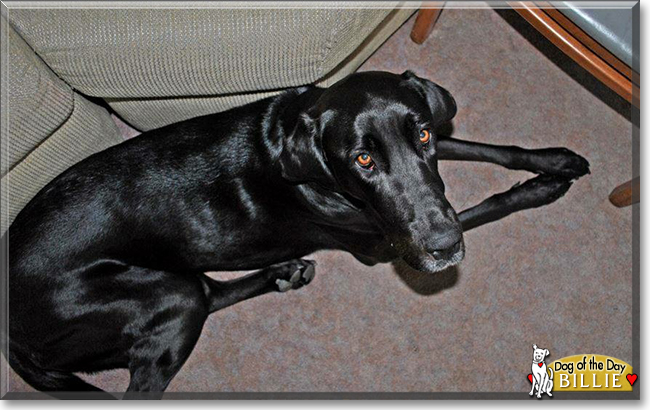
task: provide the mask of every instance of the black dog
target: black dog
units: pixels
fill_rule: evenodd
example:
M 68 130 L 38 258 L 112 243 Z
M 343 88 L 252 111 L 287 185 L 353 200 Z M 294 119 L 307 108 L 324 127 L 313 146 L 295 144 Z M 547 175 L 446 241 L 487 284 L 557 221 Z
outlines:
M 328 89 L 305 87 L 219 114 L 204 116 L 154 130 L 83 160 L 52 181 L 20 213 L 9 231 L 9 361 L 14 370 L 33 387 L 43 391 L 98 391 L 72 373 L 128 367 L 131 377 L 129 391 L 163 391 L 191 353 L 209 313 L 266 292 L 296 289 L 310 282 L 314 273 L 313 262 L 297 259 L 321 249 L 347 250 L 367 265 L 401 259 L 417 270 L 433 273 L 460 262 L 464 255 L 462 232 L 520 210 L 551 203 L 566 192 L 574 179 L 588 173 L 588 161 L 564 148 L 529 150 L 472 143 L 436 136 L 435 129 L 455 116 L 456 105 L 448 91 L 407 71 L 403 75 L 377 72 L 353 74 Z M 457 215 L 444 196 L 445 188 L 436 168 L 438 159 L 484 161 L 543 174 Z M 239 280 L 216 282 L 202 273 L 207 271 L 262 269 Z

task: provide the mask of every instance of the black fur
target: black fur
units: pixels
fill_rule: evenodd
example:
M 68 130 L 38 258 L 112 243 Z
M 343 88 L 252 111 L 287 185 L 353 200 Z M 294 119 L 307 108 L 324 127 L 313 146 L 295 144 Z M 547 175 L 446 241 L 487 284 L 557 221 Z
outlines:
M 327 89 L 305 87 L 218 114 L 204 116 L 157 129 L 99 153 L 75 165 L 51 182 L 22 210 L 9 230 L 9 361 L 14 370 L 36 389 L 53 392 L 98 390 L 72 374 L 127 367 L 131 375 L 130 392 L 163 391 L 191 353 L 208 313 L 271 291 L 295 289 L 307 284 L 313 276 L 313 263 L 298 258 L 321 249 L 345 249 L 367 264 L 403 259 L 414 268 L 433 273 L 459 262 L 465 254 L 461 232 L 516 211 L 548 204 L 564 194 L 574 179 L 588 172 L 587 160 L 565 149 L 528 150 L 464 142 L 434 135 L 435 128 L 454 117 L 456 105 L 448 91 L 407 71 L 403 75 L 377 72 L 354 74 Z M 544 174 L 457 215 L 447 201 L 437 167 L 438 159 L 485 161 Z M 202 274 L 207 271 L 262 269 L 239 280 L 218 282 Z M 375 163 L 371 168 L 360 167 L 355 158 L 367 152 Z M 422 130 L 430 131 L 431 139 L 426 145 L 420 140 Z

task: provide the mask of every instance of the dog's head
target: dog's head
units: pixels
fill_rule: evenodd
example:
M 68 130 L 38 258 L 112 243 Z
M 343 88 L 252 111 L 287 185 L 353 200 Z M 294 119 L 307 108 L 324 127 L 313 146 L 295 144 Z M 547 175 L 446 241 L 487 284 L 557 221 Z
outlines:
M 300 114 L 298 123 L 288 137 L 280 161 L 283 175 L 290 180 L 300 182 L 315 182 L 348 198 L 368 215 L 391 242 L 398 255 L 414 268 L 426 272 L 436 272 L 461 261 L 464 255 L 462 229 L 456 214 L 445 197 L 445 186 L 438 172 L 435 127 L 451 120 L 456 112 L 456 103 L 448 91 L 430 81 L 418 77 L 408 71 L 401 75 L 382 72 L 367 72 L 350 75 L 323 92 Z
M 536 363 L 540 363 L 544 361 L 547 355 L 548 356 L 550 352 L 546 349 L 539 349 L 535 343 L 533 346 L 533 362 Z

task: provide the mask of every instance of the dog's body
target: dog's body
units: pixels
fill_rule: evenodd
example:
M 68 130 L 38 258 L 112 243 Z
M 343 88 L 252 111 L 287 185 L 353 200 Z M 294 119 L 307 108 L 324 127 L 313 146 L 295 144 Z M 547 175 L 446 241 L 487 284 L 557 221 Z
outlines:
M 533 361 L 531 366 L 533 378 L 532 383 L 532 387 L 529 395 L 533 397 L 535 388 L 537 386 L 537 398 L 541 398 L 542 393 L 546 393 L 549 397 L 553 396 L 551 392 L 553 387 L 553 370 L 545 365 L 545 358 L 549 355 L 549 351 L 546 349 L 538 349 L 537 345 L 533 345 Z M 548 372 L 548 371 L 550 371 L 550 376 Z
M 349 251 L 366 264 L 402 259 L 415 268 L 432 273 L 459 262 L 463 255 L 462 231 L 503 217 L 513 212 L 553 202 L 567 191 L 572 180 L 588 172 L 588 162 L 566 149 L 526 150 L 514 147 L 498 147 L 432 137 L 435 127 L 451 119 L 457 110 L 452 97 L 443 89 L 408 72 L 401 76 L 385 73 L 354 74 L 326 90 L 308 86 L 219 114 L 201 117 L 155 130 L 95 155 L 70 168 L 44 188 L 17 217 L 10 230 L 9 362 L 16 372 L 35 388 L 46 391 L 92 391 L 97 389 L 71 374 L 127 367 L 132 375 L 129 391 L 163 391 L 190 354 L 209 313 L 257 295 L 302 287 L 313 278 L 313 263 L 298 258 L 324 248 Z M 479 160 L 544 174 L 457 215 L 444 197 L 444 186 L 437 172 L 437 159 Z M 219 282 L 204 276 L 205 271 L 262 269 L 237 281 Z

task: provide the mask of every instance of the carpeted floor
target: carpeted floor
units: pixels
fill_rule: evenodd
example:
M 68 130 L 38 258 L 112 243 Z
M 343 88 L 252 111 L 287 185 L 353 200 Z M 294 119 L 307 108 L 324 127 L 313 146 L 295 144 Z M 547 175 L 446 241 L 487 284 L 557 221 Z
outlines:
M 261 391 L 414 391 L 527 392 L 533 342 L 551 351 L 550 360 L 581 353 L 598 353 L 632 362 L 632 209 L 615 209 L 606 198 L 613 187 L 632 177 L 631 124 L 622 114 L 629 116 L 629 108 L 522 24 L 515 14 L 490 10 L 445 10 L 427 42 L 419 47 L 407 37 L 415 18 L 410 20 L 362 66 L 362 70 L 386 70 L 399 73 L 408 68 L 441 84 L 455 96 L 459 109 L 451 130 L 456 138 L 529 147 L 566 146 L 589 159 L 592 173 L 575 184 L 565 197 L 548 207 L 523 212 L 465 234 L 467 256 L 459 267 L 437 275 L 427 275 L 389 265 L 365 267 L 343 252 L 316 253 L 319 271 L 313 283 L 300 291 L 264 296 L 224 310 L 211 316 L 191 357 L 169 387 L 169 391 Z M 441 169 L 451 203 L 459 211 L 532 175 L 484 164 L 442 163 Z M 129 380 L 126 370 L 83 377 L 110 391 L 124 391 Z M 10 391 L 31 390 L 13 375 Z

